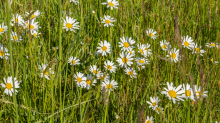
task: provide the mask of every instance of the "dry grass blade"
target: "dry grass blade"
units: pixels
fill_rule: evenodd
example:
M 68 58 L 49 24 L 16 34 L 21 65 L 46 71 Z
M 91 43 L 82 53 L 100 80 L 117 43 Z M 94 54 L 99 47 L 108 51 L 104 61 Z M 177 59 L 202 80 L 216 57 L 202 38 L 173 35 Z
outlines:
M 137 122 L 135 123 L 142 123 L 142 120 L 144 116 L 144 111 L 145 105 L 142 105 L 140 109 L 138 110 L 137 115 Z M 143 121 L 144 123 L 144 120 Z
M 190 84 L 192 88 L 193 94 L 195 98 L 195 105 L 197 108 L 197 103 L 198 101 L 195 90 L 195 84 L 193 78 L 189 72 L 188 71 L 189 78 L 191 82 L 191 84 Z
M 174 43 L 178 44 L 179 48 L 181 46 L 182 42 L 181 41 L 181 37 L 179 28 L 178 23 L 178 14 L 175 16 L 174 14 Z
M 107 96 L 106 89 L 107 88 L 103 87 L 102 92 L 102 102 L 106 105 L 110 104 L 109 103 Z

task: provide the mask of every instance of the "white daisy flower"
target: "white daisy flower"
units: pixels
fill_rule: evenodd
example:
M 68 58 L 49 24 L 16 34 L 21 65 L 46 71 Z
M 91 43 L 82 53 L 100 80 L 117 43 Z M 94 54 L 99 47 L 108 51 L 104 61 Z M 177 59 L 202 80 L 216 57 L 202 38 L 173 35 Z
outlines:
M 176 48 L 173 49 L 170 49 L 172 50 L 168 53 L 171 54 L 166 56 L 172 59 L 170 60 L 175 62 L 175 63 L 180 60 L 179 55 L 179 48 L 177 51 Z
M 36 23 L 34 19 L 30 21 L 26 21 L 25 24 L 25 28 L 30 29 L 28 30 L 32 31 L 36 30 L 37 32 L 38 28 L 40 28 L 37 21 Z
M 95 11 L 93 9 L 92 13 L 95 14 Z
M 39 31 L 33 30 L 31 31 L 31 35 L 32 35 L 36 38 L 38 38 L 39 37 L 41 33 L 37 32 Z
M 136 61 L 137 65 L 141 65 L 142 66 L 149 63 L 150 62 L 146 59 L 141 57 L 142 58 L 138 57 L 137 56 Z
M 105 70 L 109 70 L 112 74 L 112 71 L 114 74 L 117 68 L 115 64 L 114 66 L 114 62 L 107 60 L 109 61 L 104 61 L 104 67 L 107 69 Z
M 12 22 L 14 23 L 12 24 L 17 24 L 21 26 L 23 26 L 24 21 L 22 17 L 20 16 L 22 15 L 16 14 L 14 15 L 13 16 L 13 17 L 11 21 Z
M 113 91 L 113 89 L 117 88 L 118 86 L 117 87 L 118 83 L 114 80 L 111 80 L 111 81 L 108 79 L 107 79 L 103 81 L 101 87 L 102 90 L 105 86 L 106 92 L 108 92 L 108 90 L 110 95 L 110 91 Z
M 153 107 L 152 109 L 157 113 L 160 114 L 158 113 L 163 112 L 163 108 L 161 107 Z
M 76 24 L 78 24 L 80 23 L 75 21 L 77 20 L 67 16 L 65 20 L 63 18 L 63 29 L 66 29 L 66 31 L 70 31 L 68 30 L 76 32 L 75 31 L 75 29 L 79 29 L 80 26 Z
M 208 95 L 207 96 L 208 91 L 204 91 L 204 89 L 202 93 L 201 91 L 201 87 L 200 85 L 198 89 L 197 85 L 195 85 L 195 91 L 197 98 L 204 97 L 202 98 L 206 98 Z
M 146 66 L 139 65 L 137 66 L 138 70 L 139 71 L 146 68 L 144 67 Z
M 153 119 L 154 120 L 153 116 L 150 116 L 152 117 L 147 116 L 147 120 L 146 118 L 145 123 L 154 123 Z
M 135 52 L 132 47 L 128 48 L 127 50 L 131 55 L 135 56 Z
M 0 58 L 2 59 L 6 58 L 4 59 L 8 60 L 8 56 L 11 54 L 7 53 L 8 51 L 8 49 L 3 47 L 3 46 L 0 42 Z
M 125 67 L 130 66 L 133 64 L 132 60 L 134 59 L 132 57 L 134 56 L 129 53 L 123 52 L 120 53 L 120 58 L 116 58 L 118 59 L 116 60 L 122 68 L 124 65 Z
M 52 47 L 52 51 L 53 49 L 54 51 L 60 48 L 59 47 L 59 46 L 55 47 Z
M 133 46 L 132 45 L 136 42 L 130 37 L 131 38 L 126 37 L 126 39 L 125 39 L 124 35 L 121 39 L 120 37 L 120 41 L 122 42 L 119 42 L 119 47 L 121 47 L 123 51 L 127 51 L 135 47 Z
M 212 58 L 209 60 L 213 63 L 218 64 L 219 62 L 214 60 L 214 58 Z
M 53 72 L 51 68 L 47 68 L 48 65 L 46 64 L 41 64 L 43 65 L 39 65 L 39 68 L 41 72 L 40 74 L 42 79 L 44 77 L 49 80 L 51 79 L 49 78 L 51 74 L 54 74 L 54 70 Z
M 111 18 L 108 14 L 107 16 L 105 15 L 104 14 L 104 18 L 101 18 L 102 22 L 100 23 L 104 23 L 104 27 L 113 26 L 115 25 L 111 23 L 116 21 L 113 19 L 115 18 Z
M 217 47 L 218 47 L 218 44 L 213 42 L 209 42 L 211 43 L 206 43 L 206 46 L 210 48 Z
M 118 9 L 117 5 L 118 6 L 119 5 L 118 1 L 114 0 L 107 0 L 107 2 L 100 3 L 103 5 L 107 5 L 107 8 L 111 7 L 111 10 L 113 10 L 113 8 L 117 8 Z
M 202 57 L 203 55 L 202 54 L 206 52 L 207 51 L 202 50 L 201 47 L 202 46 L 197 46 L 197 44 L 195 44 L 193 50 L 192 54 L 197 54 L 197 53 L 201 55 Z
M 4 93 L 11 96 L 14 95 L 11 93 L 14 93 L 13 87 L 13 83 L 12 76 L 9 77 L 6 79 L 7 78 L 3 78 L 4 82 L 5 83 L 1 83 L 1 85 L 4 89 L 5 87 Z M 17 79 L 18 78 L 14 78 L 15 93 L 15 94 L 19 91 L 15 90 L 19 88 L 19 83 Z
M 151 108 L 158 107 L 158 104 L 160 100 L 158 97 L 152 97 L 154 98 L 150 97 L 150 101 L 152 102 L 146 101 L 150 106 L 148 107 Z
M 74 56 L 74 59 L 72 55 L 68 60 L 68 63 L 70 63 L 70 65 L 79 65 L 80 63 L 79 62 L 80 60 L 75 57 Z
M 188 36 L 182 37 L 182 41 L 183 40 L 182 44 L 184 48 L 187 48 L 191 50 L 194 48 L 194 44 L 195 44 L 192 39 L 192 38 L 187 35 Z
M 85 77 L 83 73 L 79 72 L 78 72 L 74 75 L 75 79 L 74 81 L 76 81 L 77 86 L 80 87 L 85 88 L 86 86 L 86 82 L 87 78 Z
M 10 32 L 12 33 L 11 36 L 11 40 L 17 42 L 18 42 L 22 41 L 22 37 L 17 35 L 17 33 L 15 32 Z
M 194 97 L 193 92 L 191 87 L 190 89 L 190 86 L 187 82 L 187 85 L 183 84 L 183 89 L 185 93 L 184 92 L 183 97 L 184 95 L 187 100 L 189 98 L 194 101 Z
M 156 39 L 157 36 L 156 35 L 157 32 L 155 31 L 152 30 L 154 29 L 148 28 L 148 30 L 146 30 L 146 34 L 153 39 Z
M 40 13 L 41 14 L 39 10 L 35 11 L 30 17 L 31 19 L 35 19 L 39 17 Z M 34 11 L 29 12 L 31 13 L 27 12 L 26 11 L 26 16 L 28 16 Z
M 136 72 L 133 68 L 127 67 L 125 70 L 126 74 L 130 76 L 130 78 L 136 78 L 137 74 Z
M 88 91 L 91 85 L 92 86 L 93 85 L 94 87 L 96 82 L 97 84 L 97 80 L 95 78 L 94 80 L 92 74 L 87 74 L 86 83 L 85 89 L 86 87 Z
M 106 53 L 111 53 L 111 44 L 105 40 L 104 41 L 103 43 L 102 40 L 99 44 L 100 47 L 97 47 L 98 51 L 96 51 L 102 54 L 102 56 L 106 56 L 108 54 Z
M 1 34 L 7 31 L 8 27 L 6 25 L 5 26 L 3 22 L 1 25 L 0 23 L 0 34 Z
M 99 68 L 98 70 L 97 65 L 92 65 L 94 66 L 90 65 L 90 67 L 89 71 L 93 73 L 93 75 L 94 75 L 98 76 L 101 71 L 99 71 Z
M 151 46 L 151 45 L 147 43 L 147 45 L 145 44 L 140 44 L 142 43 L 138 44 L 137 43 L 138 51 L 138 52 L 142 54 L 143 56 L 148 57 L 150 54 L 151 56 L 151 49 L 148 48 Z
M 98 72 L 100 73 L 96 75 L 97 78 L 95 79 L 98 79 L 102 81 L 105 80 L 109 80 L 110 78 L 109 74 L 107 74 L 109 73 L 105 74 L 101 72 Z
M 166 42 L 166 40 L 162 40 L 161 42 L 160 40 L 160 45 L 162 49 L 162 50 L 167 51 L 171 49 L 171 47 L 170 42 Z
M 70 0 L 69 2 L 71 3 L 72 2 L 76 5 L 80 2 L 75 0 Z
M 182 85 L 180 85 L 176 88 L 175 86 L 174 88 L 172 81 L 169 85 L 168 81 L 167 84 L 168 88 L 163 88 L 166 90 L 161 92 L 162 94 L 166 94 L 166 95 L 169 99 L 173 101 L 173 103 L 177 103 L 175 102 L 180 100 L 183 101 L 185 100 L 181 99 L 185 97 L 181 95 L 185 93 L 184 90 L 180 89 L 182 88 Z

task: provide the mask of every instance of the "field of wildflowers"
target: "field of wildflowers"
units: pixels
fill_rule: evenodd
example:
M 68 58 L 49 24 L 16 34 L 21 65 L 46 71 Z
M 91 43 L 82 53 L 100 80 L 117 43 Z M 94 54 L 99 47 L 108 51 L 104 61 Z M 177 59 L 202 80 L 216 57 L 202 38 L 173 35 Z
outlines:
M 196 123 L 220 123 L 220 105 L 220 69 L 219 65 L 220 57 L 220 14 L 219 10 L 220 0 L 204 0 L 200 1 L 194 0 L 1 0 L 0 7 L 0 101 L 0 122 L 18 123 L 23 122 L 76 123 L 80 122 L 85 123 Z

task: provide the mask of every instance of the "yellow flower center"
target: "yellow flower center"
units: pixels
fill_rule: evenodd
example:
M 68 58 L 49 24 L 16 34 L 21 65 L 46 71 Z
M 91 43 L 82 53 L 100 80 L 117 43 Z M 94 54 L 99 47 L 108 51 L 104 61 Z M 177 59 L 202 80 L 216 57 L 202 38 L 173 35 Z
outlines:
M 56 47 L 53 47 L 53 50 L 56 50 Z M 72 61 L 71 62 L 72 64 Z
M 158 108 L 155 109 L 158 113 L 159 109 Z
M 132 73 L 134 72 L 130 71 L 127 73 L 132 76 L 134 74 Z
M 156 102 L 152 103 L 152 106 L 155 106 L 156 104 Z
M 151 123 L 151 121 L 149 120 L 147 121 L 145 122 L 147 123 Z
M 213 43 L 211 44 L 209 45 L 211 46 L 215 46 L 215 44 Z
M 36 33 L 32 33 L 34 34 L 32 35 L 36 37 L 38 35 Z
M 151 33 L 149 33 L 149 36 L 152 37 L 154 35 Z
M 5 30 L 2 28 L 0 28 L 0 32 L 3 32 Z
M 97 70 L 93 70 L 93 73 L 98 74 L 98 71 Z
M 192 93 L 188 90 L 186 90 L 185 93 L 186 96 L 190 96 L 191 94 Z
M 121 59 L 123 60 L 122 61 L 123 63 L 127 63 L 128 61 L 129 60 L 125 57 Z
M 13 36 L 14 40 L 18 40 L 18 37 L 17 36 Z
M 105 20 L 105 23 L 109 24 L 110 22 L 110 20 Z
M 77 80 L 79 83 L 83 81 L 82 80 L 79 76 L 77 79 Z
M 132 54 L 132 51 L 129 51 L 130 54 Z
M 36 15 L 32 15 L 31 17 L 32 19 L 36 17 Z
M 105 47 L 104 45 L 102 48 L 103 51 L 106 51 L 107 49 L 106 45 Z
M 146 48 L 144 49 L 148 51 L 148 48 Z
M 113 68 L 109 65 L 107 65 L 107 69 L 111 69 Z
M 185 40 L 184 45 L 188 47 L 189 45 L 190 44 L 186 41 Z
M 66 25 L 67 28 L 72 28 L 72 24 L 68 23 Z
M 175 98 L 177 95 L 175 91 L 172 90 L 171 89 L 168 93 L 170 97 Z
M 139 63 L 144 63 L 144 60 L 139 60 Z
M 105 77 L 102 76 L 100 76 L 99 79 L 101 80 Z
M 91 80 L 89 79 L 87 79 L 86 82 L 87 84 L 91 84 Z
M 112 84 L 108 84 L 106 87 L 106 88 L 111 89 L 113 87 Z
M 126 41 L 123 45 L 125 46 L 123 47 L 127 47 L 125 48 L 129 47 L 129 43 L 127 42 Z
M 198 95 L 197 94 L 198 98 L 201 94 L 202 93 L 198 91 L 196 92 Z
M 18 21 L 18 17 L 17 19 L 16 17 L 14 21 L 17 23 L 18 23 L 19 19 Z
M 74 64 L 75 64 L 75 60 L 72 60 L 71 63 Z
M 47 71 L 43 70 L 43 75 L 47 75 L 49 73 Z
M 176 54 L 174 53 L 173 52 L 170 56 L 172 57 L 170 58 L 174 58 L 172 59 L 176 58 Z
M 4 56 L 4 52 L 0 50 L 0 56 Z
M 113 6 L 112 7 L 115 5 L 111 2 L 109 2 L 109 6 Z
M 7 82 L 6 87 L 8 90 L 12 89 L 12 84 L 8 83 Z
M 164 49 L 167 49 L 167 46 L 166 45 L 162 45 L 163 50 Z
M 200 52 L 199 48 L 194 48 L 194 49 L 196 52 Z
M 35 27 L 33 25 L 29 25 L 29 29 L 33 29 Z
M 211 62 L 213 62 L 213 59 L 211 59 Z
M 138 50 L 142 53 L 140 54 L 143 54 L 143 50 L 141 49 Z

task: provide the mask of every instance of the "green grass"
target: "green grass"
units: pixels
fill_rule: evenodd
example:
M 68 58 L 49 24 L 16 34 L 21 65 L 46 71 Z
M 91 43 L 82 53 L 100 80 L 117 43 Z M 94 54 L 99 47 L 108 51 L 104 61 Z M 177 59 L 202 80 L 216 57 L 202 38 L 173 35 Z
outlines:
M 39 38 L 35 38 L 30 35 L 28 31 L 20 27 L 12 26 L 6 33 L 0 34 L 0 41 L 6 48 L 10 50 L 10 60 L 0 59 L 0 82 L 3 83 L 3 78 L 13 76 L 22 81 L 17 94 L 11 97 L 5 94 L 2 86 L 0 90 L 1 97 L 0 102 L 0 118 L 1 122 L 78 122 L 106 122 L 110 123 L 115 122 L 126 123 L 140 121 L 148 116 L 153 116 L 156 123 L 163 123 L 167 122 L 176 123 L 212 123 L 216 121 L 220 121 L 219 108 L 220 94 L 220 87 L 217 83 L 220 81 L 219 70 L 219 64 L 212 64 L 209 59 L 213 57 L 220 62 L 220 48 L 206 48 L 205 43 L 211 42 L 220 43 L 220 21 L 219 11 L 220 3 L 216 0 L 203 1 L 179 0 L 118 0 L 119 4 L 118 9 L 111 10 L 101 3 L 107 0 L 79 0 L 79 4 L 69 3 L 69 0 L 14 0 L 11 6 L 3 0 L 0 4 L 0 23 L 9 24 L 13 14 L 19 13 L 23 18 L 26 12 L 39 10 L 43 13 L 37 20 L 41 27 L 39 31 L 41 34 Z M 116 73 L 109 73 L 111 78 L 118 82 L 118 87 L 110 95 L 104 96 L 101 90 L 101 83 L 98 79 L 97 84 L 88 90 L 77 87 L 73 77 L 76 72 L 83 72 L 86 76 L 89 72 L 90 65 L 97 65 L 103 73 L 105 71 L 104 66 L 104 61 L 109 60 L 118 65 L 116 61 L 121 51 L 118 43 L 122 36 L 132 37 L 136 42 L 134 46 L 139 43 L 151 44 L 152 55 L 148 58 L 150 64 L 146 65 L 146 68 L 140 71 L 133 65 L 137 73 L 137 78 L 131 78 L 123 72 L 123 68 L 118 68 Z M 175 48 L 179 49 L 178 45 L 174 43 L 174 14 L 178 14 L 178 22 L 181 36 L 189 35 L 195 43 L 199 44 L 207 52 L 202 56 L 193 55 L 190 50 L 182 47 L 183 55 L 186 59 L 185 62 L 181 61 L 173 64 L 156 56 L 166 57 L 167 53 L 162 50 L 160 46 L 160 40 L 167 40 Z M 185 83 L 192 84 L 192 80 L 198 86 L 203 85 L 205 91 L 208 91 L 208 97 L 203 100 L 197 102 L 197 106 L 190 100 L 174 104 L 160 92 L 166 87 L 166 82 L 173 82 L 175 86 Z M 80 29 L 73 32 L 62 30 L 62 19 L 69 15 L 68 11 L 71 12 L 70 16 L 79 22 Z M 104 57 L 93 54 L 97 48 L 99 42 L 105 40 L 110 41 L 112 49 L 111 53 Z M 37 67 L 43 63 L 48 64 L 55 71 L 54 75 L 49 80 L 40 77 L 40 71 Z M 154 96 L 160 97 L 159 107 L 164 108 L 164 112 L 158 114 L 148 107 L 147 101 Z M 100 22 L 104 15 L 109 15 L 116 20 L 113 27 L 104 27 Z M 23 40 L 19 42 L 10 41 L 8 33 L 14 31 L 21 35 Z M 146 34 L 147 28 L 151 28 L 158 32 L 158 37 L 154 40 L 150 39 Z M 79 58 L 81 64 L 73 67 L 67 62 L 70 55 Z M 203 75 L 200 70 L 200 66 L 197 61 L 198 57 L 201 61 L 201 65 L 204 75 L 204 83 L 200 74 Z M 50 49 L 59 45 L 59 50 L 54 51 Z M 136 57 L 140 57 L 137 48 L 135 48 Z M 107 105 L 104 101 L 107 97 L 109 101 Z M 116 114 L 121 118 L 115 119 Z M 81 41 L 85 45 L 80 45 Z M 95 14 L 91 13 L 94 9 Z

